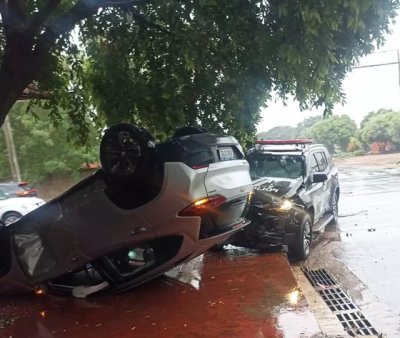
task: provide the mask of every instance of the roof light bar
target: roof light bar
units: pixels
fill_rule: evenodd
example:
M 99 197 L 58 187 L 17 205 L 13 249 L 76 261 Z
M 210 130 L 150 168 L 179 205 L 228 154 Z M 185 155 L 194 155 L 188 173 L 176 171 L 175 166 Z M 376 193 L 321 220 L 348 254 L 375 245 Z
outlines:
M 263 145 L 293 145 L 308 144 L 312 144 L 313 142 L 314 141 L 310 138 L 311 139 L 298 139 L 278 140 L 258 140 L 257 139 L 256 144 Z

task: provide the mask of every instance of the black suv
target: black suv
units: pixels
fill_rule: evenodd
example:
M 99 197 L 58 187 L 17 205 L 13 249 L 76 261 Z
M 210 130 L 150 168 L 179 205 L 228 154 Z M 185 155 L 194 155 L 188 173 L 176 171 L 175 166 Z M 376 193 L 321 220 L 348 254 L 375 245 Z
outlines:
M 338 202 L 340 194 L 337 169 L 334 165 L 329 153 L 323 145 L 313 143 L 308 139 L 291 140 L 257 141 L 255 146 L 248 151 L 247 157 L 254 186 L 254 194 L 248 216 L 252 222 L 245 230 L 237 234 L 230 242 L 235 245 L 260 249 L 264 249 L 271 245 L 288 245 L 290 254 L 297 259 L 305 259 L 309 256 L 313 232 L 321 232 L 328 223 L 336 223 L 338 218 Z

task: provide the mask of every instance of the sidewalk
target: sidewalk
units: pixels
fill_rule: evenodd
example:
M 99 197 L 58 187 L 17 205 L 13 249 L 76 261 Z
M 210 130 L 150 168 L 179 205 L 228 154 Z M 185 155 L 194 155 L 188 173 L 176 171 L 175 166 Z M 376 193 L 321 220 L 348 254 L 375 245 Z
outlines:
M 317 323 L 298 287 L 285 255 L 281 253 L 253 255 L 247 251 L 229 250 L 225 253 L 210 253 L 194 260 L 168 273 L 169 277 L 164 277 L 129 292 L 115 296 L 92 297 L 85 300 L 44 295 L 39 296 L 33 295 L 0 299 L 0 337 L 75 337 L 196 337 L 322 337 Z

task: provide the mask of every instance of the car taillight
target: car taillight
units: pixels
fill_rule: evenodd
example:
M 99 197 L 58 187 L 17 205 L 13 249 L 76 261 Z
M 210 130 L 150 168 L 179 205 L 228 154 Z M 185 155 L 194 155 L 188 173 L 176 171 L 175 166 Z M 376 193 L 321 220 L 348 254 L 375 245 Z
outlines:
M 181 216 L 200 216 L 207 213 L 211 211 L 215 211 L 215 209 L 222 205 L 226 202 L 226 198 L 224 196 L 220 195 L 216 195 L 209 197 L 198 200 L 188 206 L 181 211 L 180 211 L 178 215 Z
M 20 191 L 15 193 L 17 194 L 15 195 L 20 196 L 26 196 L 30 195 L 30 192 L 28 191 Z

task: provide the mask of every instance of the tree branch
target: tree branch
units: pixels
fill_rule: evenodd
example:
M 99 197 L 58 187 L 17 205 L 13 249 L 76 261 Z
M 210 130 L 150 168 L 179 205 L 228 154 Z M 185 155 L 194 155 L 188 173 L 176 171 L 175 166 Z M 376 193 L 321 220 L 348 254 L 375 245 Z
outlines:
M 99 8 L 104 7 L 123 7 L 130 4 L 131 5 L 140 4 L 146 1 L 141 0 L 79 0 L 72 9 L 58 19 L 58 23 L 46 26 L 45 27 L 46 32 L 43 37 L 44 39 L 49 38 L 53 41 L 62 35 L 72 30 L 76 24 L 85 19 L 93 15 Z
M 2 23 L 5 35 L 6 40 L 9 41 L 15 33 L 21 33 L 26 27 L 28 21 L 27 16 L 25 9 L 25 0 L 15 0 L 9 1 L 1 0 L 0 5 L 0 11 L 2 18 Z
M 49 0 L 42 10 L 39 11 L 33 18 L 29 26 L 28 32 L 33 35 L 37 34 L 41 27 L 54 11 L 58 6 L 60 4 L 61 0 Z
M 138 23 L 146 25 L 159 31 L 165 33 L 169 35 L 174 35 L 174 33 L 173 33 L 164 27 L 160 25 L 153 22 L 147 20 L 144 16 L 137 12 L 131 11 L 133 17 Z

